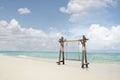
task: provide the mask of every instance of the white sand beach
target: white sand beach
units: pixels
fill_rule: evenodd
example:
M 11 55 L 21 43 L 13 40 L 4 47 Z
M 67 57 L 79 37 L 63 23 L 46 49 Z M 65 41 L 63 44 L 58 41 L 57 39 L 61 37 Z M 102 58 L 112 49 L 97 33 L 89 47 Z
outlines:
M 52 61 L 41 60 L 37 59 L 31 59 L 16 57 L 0 55 L 0 80 L 119 80 L 120 78 L 120 64 L 92 64 L 91 62 L 88 69 L 82 69 L 80 64 L 79 66 L 77 65 L 81 63 L 79 62 L 72 61 L 68 61 L 67 60 L 66 65 L 57 65 L 56 62 Z

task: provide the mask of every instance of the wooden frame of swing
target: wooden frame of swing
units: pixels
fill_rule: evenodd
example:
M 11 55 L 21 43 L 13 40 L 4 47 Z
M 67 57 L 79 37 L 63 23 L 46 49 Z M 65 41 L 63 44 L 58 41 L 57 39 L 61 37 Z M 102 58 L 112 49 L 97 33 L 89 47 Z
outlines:
M 82 46 L 82 63 L 81 61 L 82 65 L 81 67 L 82 67 L 83 69 L 85 64 L 86 68 L 88 68 L 88 64 L 89 64 L 87 61 L 86 48 L 86 43 L 88 39 L 83 35 L 82 39 L 76 40 L 64 40 L 64 38 L 62 37 L 59 39 L 60 47 L 59 59 L 57 63 L 59 66 L 62 61 L 63 66 L 65 64 L 64 53 L 64 43 L 67 42 L 81 42 Z M 62 60 L 61 61 L 61 59 L 62 59 Z

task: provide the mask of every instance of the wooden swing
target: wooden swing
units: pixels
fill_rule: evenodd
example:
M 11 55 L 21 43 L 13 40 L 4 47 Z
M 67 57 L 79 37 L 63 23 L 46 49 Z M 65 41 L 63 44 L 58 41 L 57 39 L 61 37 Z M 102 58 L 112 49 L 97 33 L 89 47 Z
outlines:
M 82 63 L 81 61 L 82 66 L 81 66 L 83 69 L 85 64 L 86 68 L 88 68 L 88 64 L 89 64 L 87 61 L 86 48 L 86 43 L 88 39 L 83 35 L 82 39 L 76 40 L 64 40 L 64 38 L 62 37 L 59 39 L 60 47 L 59 59 L 57 63 L 59 66 L 61 62 L 64 66 L 65 62 L 64 53 L 64 43 L 67 42 L 81 42 L 82 46 Z
M 67 46 L 65 54 L 66 56 L 65 55 L 65 60 L 70 60 L 77 61 L 81 61 L 80 58 L 80 52 L 79 47 L 80 49 L 79 45 L 80 45 L 78 41 L 78 49 L 77 56 L 78 54 L 77 58 L 78 56 L 77 60 L 76 58 L 69 58 L 69 51 L 67 50 L 68 48 L 68 42 L 66 42 L 66 48 Z

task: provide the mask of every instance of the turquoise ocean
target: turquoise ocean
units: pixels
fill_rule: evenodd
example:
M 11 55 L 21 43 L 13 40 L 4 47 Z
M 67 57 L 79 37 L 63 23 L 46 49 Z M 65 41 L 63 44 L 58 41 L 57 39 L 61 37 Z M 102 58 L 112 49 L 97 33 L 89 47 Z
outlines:
M 50 52 L 46 51 L 48 52 L 42 51 L 0 51 L 0 55 L 3 55 L 14 56 L 28 58 L 28 57 L 39 58 L 45 59 L 56 60 L 57 61 L 59 56 L 59 52 Z M 120 52 L 116 52 L 112 51 L 106 52 L 99 51 L 97 52 L 87 52 L 87 56 L 88 62 L 93 63 L 120 63 Z M 73 59 L 78 59 L 80 55 L 80 59 L 81 59 L 81 55 L 82 56 L 80 52 L 79 53 L 77 52 L 65 52 L 65 58 L 68 57 L 66 58 Z

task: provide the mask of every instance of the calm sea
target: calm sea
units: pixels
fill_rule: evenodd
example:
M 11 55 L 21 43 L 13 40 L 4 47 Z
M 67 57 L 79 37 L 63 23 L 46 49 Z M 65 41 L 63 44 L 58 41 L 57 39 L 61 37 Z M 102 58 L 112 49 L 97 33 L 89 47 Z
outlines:
M 87 56 L 88 62 L 93 63 L 120 63 L 120 52 L 87 52 Z M 0 51 L 0 55 L 4 55 L 15 56 L 27 58 L 28 57 L 41 58 L 45 59 L 49 59 L 58 60 L 59 54 L 59 52 L 48 52 L 34 51 Z M 82 56 L 80 52 L 79 53 L 77 52 L 65 52 L 65 58 L 72 59 L 81 59 L 81 55 Z

